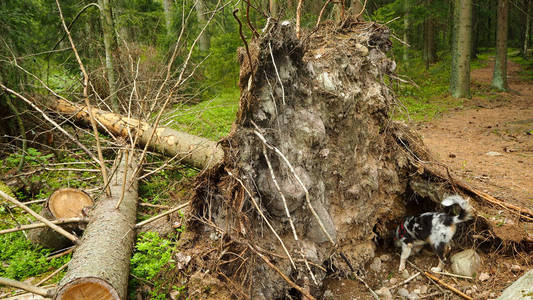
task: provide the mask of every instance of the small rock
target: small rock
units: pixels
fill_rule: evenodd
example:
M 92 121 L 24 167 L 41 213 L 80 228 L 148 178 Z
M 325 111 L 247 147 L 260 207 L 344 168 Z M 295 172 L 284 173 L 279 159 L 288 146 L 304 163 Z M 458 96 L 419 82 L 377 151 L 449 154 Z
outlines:
M 376 259 L 375 257 L 370 265 L 370 269 L 371 269 L 377 273 L 381 271 L 381 261 L 380 259 L 376 257 Z
M 471 289 L 469 289 L 464 292 L 468 295 L 471 295 L 475 292 Z
M 474 275 L 478 273 L 481 266 L 481 259 L 475 250 L 471 249 L 467 249 L 469 250 L 462 251 L 451 256 L 450 261 L 451 259 L 451 267 L 453 272 L 460 275 L 473 277 Z
M 388 300 L 392 300 L 393 298 L 392 294 L 388 288 L 387 287 L 383 287 L 376 291 L 376 293 L 379 297 L 380 295 L 380 299 Z
M 499 300 L 531 300 L 533 297 L 531 297 L 533 294 L 533 270 L 529 270 L 528 272 L 523 275 L 511 285 L 505 289 L 498 299 Z M 492 294 L 488 296 L 492 298 L 494 297 Z
M 514 264 L 511 266 L 511 270 L 513 273 L 517 273 L 521 271 L 521 266 L 519 265 Z
M 415 294 L 420 294 L 421 292 L 419 288 L 415 288 L 412 293 Z
M 487 273 L 481 273 L 478 278 L 481 282 L 488 281 L 486 280 L 490 279 L 490 275 Z
M 492 151 L 490 151 L 486 153 L 486 155 L 491 156 L 502 156 L 504 155 L 498 152 Z
M 191 260 L 191 256 L 190 255 L 186 255 L 181 252 L 178 252 L 178 253 L 174 255 L 175 261 L 176 261 L 178 270 L 184 269 L 188 264 Z
M 408 298 L 410 295 L 409 291 L 408 290 L 404 288 L 400 288 L 399 290 L 398 288 L 398 295 L 404 298 Z
M 391 258 L 392 257 L 388 254 L 384 254 L 380 256 L 379 259 L 383 262 L 388 262 Z
M 490 298 L 493 298 L 497 295 L 493 292 L 491 292 L 489 295 Z
M 334 296 L 332 292 L 330 291 L 332 290 L 325 290 L 323 294 L 322 299 L 328 300 L 330 299 L 334 299 Z
M 389 281 L 389 283 L 393 285 L 397 283 L 398 281 L 398 279 L 396 278 L 391 278 Z

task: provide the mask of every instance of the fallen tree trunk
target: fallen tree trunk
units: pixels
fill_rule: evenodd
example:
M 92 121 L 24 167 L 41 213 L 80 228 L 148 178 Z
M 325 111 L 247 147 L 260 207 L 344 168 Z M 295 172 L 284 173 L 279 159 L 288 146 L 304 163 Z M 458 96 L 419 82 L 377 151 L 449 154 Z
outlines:
M 48 198 L 41 211 L 40 215 L 51 221 L 63 219 L 75 218 L 79 218 L 83 217 L 83 209 L 94 204 L 90 196 L 81 190 L 70 188 L 58 189 Z M 48 227 L 40 227 L 28 232 L 28 238 L 32 243 L 40 245 L 45 248 L 58 249 L 62 249 L 73 244 L 70 240 Z M 79 223 L 62 224 L 61 227 L 70 232 L 80 233 Z
M 54 299 L 60 300 L 81 299 L 126 299 L 130 260 L 133 248 L 137 201 L 137 179 L 132 177 L 137 165 L 136 156 L 132 152 L 129 156 L 129 162 L 125 162 L 128 155 L 123 155 L 121 162 L 110 183 L 111 197 L 105 197 L 98 201 L 95 207 L 89 214 L 90 221 L 68 266 L 68 270 L 64 277 L 59 284 L 58 290 Z M 118 209 L 114 208 L 121 198 L 124 187 L 125 189 L 121 203 Z
M 201 169 L 211 167 L 222 161 L 223 153 L 222 149 L 215 142 L 208 139 L 192 135 L 172 129 L 160 126 L 156 129 L 149 146 L 154 151 L 171 156 L 177 156 L 184 163 Z M 110 112 L 98 109 L 94 107 L 92 109 L 95 120 L 98 122 L 100 130 L 104 133 L 111 132 L 112 134 L 127 138 L 131 135 L 132 136 L 138 135 L 138 143 L 143 147 L 150 139 L 151 134 L 154 129 L 149 123 Z M 57 99 L 51 105 L 53 109 L 59 113 L 73 116 L 76 120 L 85 124 L 90 124 L 89 114 L 86 106 L 74 105 L 62 99 Z

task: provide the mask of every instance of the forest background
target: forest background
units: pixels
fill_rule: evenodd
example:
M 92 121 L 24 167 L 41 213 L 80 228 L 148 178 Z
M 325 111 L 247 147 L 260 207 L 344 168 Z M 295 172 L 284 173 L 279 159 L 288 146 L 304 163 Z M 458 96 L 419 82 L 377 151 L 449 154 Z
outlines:
M 298 0 L 250 1 L 250 9 L 244 1 L 185 0 L 181 1 L 127 0 L 90 2 L 66 0 L 60 2 L 61 11 L 89 78 L 89 100 L 97 107 L 153 123 L 167 94 L 170 101 L 159 124 L 217 141 L 228 134 L 239 104 L 239 67 L 237 51 L 254 33 L 244 25 L 242 35 L 233 13 L 238 7 L 237 15 L 258 30 L 264 27 L 269 17 L 292 20 L 296 18 Z M 323 9 L 322 21 L 339 22 L 346 15 L 353 15 L 364 21 L 386 24 L 391 30 L 393 47 L 390 54 L 396 62 L 398 80 L 389 81 L 403 105 L 397 109 L 395 118 L 418 121 L 430 120 L 453 108 L 461 107 L 464 99 L 474 96 L 490 98 L 494 90 L 507 90 L 505 65 L 508 58 L 525 66 L 520 76 L 533 80 L 533 64 L 531 57 L 533 0 L 371 0 L 365 1 L 302 1 L 300 24 L 305 35 L 311 33 Z M 45 103 L 47 98 L 60 95 L 74 102 L 83 103 L 83 74 L 64 29 L 56 1 L 6 0 L 0 2 L 0 107 L 0 180 L 1 188 L 23 201 L 47 198 L 57 188 L 67 186 L 90 190 L 102 181 L 84 160 L 83 151 L 60 135 L 31 107 L 8 89 L 27 96 L 37 103 Z M 43 277 L 68 261 L 69 255 L 51 259 L 52 251 L 30 244 L 22 232 L 0 236 L 0 276 L 21 280 L 34 277 Z M 158 275 L 161 270 L 171 266 L 170 254 L 177 245 L 176 237 L 161 237 L 151 232 L 138 235 L 135 254 L 132 259 L 130 291 L 134 292 L 143 280 L 152 282 L 148 292 L 154 298 L 163 297 L 169 288 Z M 144 178 L 139 188 L 142 201 L 154 205 L 169 205 L 187 191 L 187 179 L 195 176 L 199 171 L 151 152 L 147 157 L 145 173 L 165 164 L 165 169 Z M 497 52 L 492 86 L 470 86 L 469 74 L 454 63 L 463 55 L 471 69 L 485 66 Z M 0 208 L 0 230 L 29 221 L 24 214 L 4 203 Z M 92 144 L 94 137 L 90 132 L 71 125 L 68 120 L 55 117 L 85 144 Z M 117 146 L 103 135 L 105 159 L 112 159 Z M 463 43 L 454 27 L 466 22 L 471 40 Z M 138 217 L 144 219 L 154 212 L 144 207 Z M 181 80 L 178 90 L 164 82 Z M 62 277 L 61 271 L 49 281 L 54 282 Z

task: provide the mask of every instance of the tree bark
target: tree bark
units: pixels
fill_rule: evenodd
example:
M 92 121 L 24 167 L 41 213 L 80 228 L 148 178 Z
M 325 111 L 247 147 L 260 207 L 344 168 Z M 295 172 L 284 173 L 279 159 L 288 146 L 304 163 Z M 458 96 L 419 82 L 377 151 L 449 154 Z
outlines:
M 81 190 L 70 188 L 66 188 L 57 190 L 48 198 L 40 214 L 47 219 L 51 221 L 70 218 L 83 217 L 83 208 L 90 207 L 94 204 L 90 196 Z M 42 247 L 54 249 L 62 249 L 73 244 L 70 240 L 48 227 L 41 227 L 28 232 L 28 238 L 32 243 L 41 245 Z M 79 224 L 72 224 L 62 225 L 60 226 L 69 232 L 75 232 L 80 233 L 81 231 Z
M 201 169 L 211 167 L 221 162 L 223 156 L 223 152 L 216 142 L 200 137 L 195 136 L 164 127 L 158 127 L 155 131 L 154 136 L 150 142 L 151 149 L 160 153 L 172 156 L 178 156 L 184 163 Z M 138 142 L 142 147 L 149 141 L 151 133 L 154 128 L 148 123 L 135 119 L 125 117 L 118 114 L 93 108 L 93 112 L 95 119 L 100 125 L 99 130 L 105 133 L 108 131 L 115 135 L 129 138 L 129 131 L 132 136 L 139 135 Z M 85 124 L 89 123 L 89 116 L 86 107 L 74 105 L 62 100 L 56 100 L 52 105 L 57 112 L 64 114 L 73 115 L 76 120 Z
M 269 6 L 270 16 L 274 18 L 277 18 L 278 16 L 278 0 L 269 0 Z
M 435 24 L 434 19 L 430 16 L 426 18 L 425 26 L 425 30 L 426 58 L 427 62 L 426 69 L 429 69 L 429 65 L 436 62 L 437 58 L 436 55 L 435 32 Z M 432 0 L 426 0 L 427 7 L 431 10 Z
M 409 52 L 408 54 L 409 48 L 409 34 L 408 36 L 410 24 L 409 21 L 409 12 L 410 8 L 409 1 L 411 0 L 404 0 L 403 4 L 404 8 L 404 24 L 403 41 L 405 42 L 403 46 L 403 60 L 407 68 L 409 65 Z
M 197 17 L 200 25 L 199 28 L 201 28 L 207 23 L 206 12 L 207 14 L 207 9 L 206 5 L 205 0 L 196 0 L 196 7 Z M 210 47 L 210 35 L 207 29 L 202 33 L 198 42 L 199 49 L 202 53 L 203 52 L 209 51 Z
M 498 0 L 497 19 L 497 27 L 496 48 L 496 52 L 492 85 L 496 89 L 504 91 L 508 89 L 507 76 L 507 47 L 508 25 L 508 12 L 509 0 Z
M 136 222 L 137 192 L 137 179 L 133 178 L 133 173 L 137 166 L 136 155 L 132 153 L 123 156 L 115 176 L 111 180 L 110 186 L 112 196 L 103 198 L 97 202 L 96 207 L 90 213 L 90 220 L 78 247 L 74 253 L 67 272 L 61 281 L 54 299 L 58 300 L 83 299 L 90 295 L 92 299 L 126 299 L 130 260 L 133 248 L 134 238 L 134 227 Z M 122 194 L 123 188 L 125 188 L 123 200 L 119 208 L 114 208 Z M 122 184 L 127 173 L 126 186 Z M 129 155 L 129 162 L 125 161 Z
M 451 95 L 455 98 L 470 98 L 470 65 L 471 43 L 472 0 L 454 0 L 454 34 L 452 52 L 451 89 Z
M 165 20 L 166 27 L 167 33 L 168 36 L 171 37 L 173 33 L 172 28 L 172 8 L 173 2 L 170 0 L 163 0 L 163 4 Z
M 527 4 L 527 7 L 525 19 L 525 24 L 524 37 L 522 50 L 522 54 L 524 58 L 527 58 L 528 56 L 529 43 L 531 26 L 531 17 L 530 17 L 533 12 L 533 0 L 526 0 Z
M 104 44 L 105 52 L 105 66 L 109 89 L 109 97 L 111 102 L 111 106 L 116 113 L 120 112 L 120 106 L 119 106 L 116 88 L 115 77 L 113 53 L 116 49 L 116 44 L 114 38 L 113 22 L 109 0 L 98 0 L 100 8 L 100 16 L 102 27 Z

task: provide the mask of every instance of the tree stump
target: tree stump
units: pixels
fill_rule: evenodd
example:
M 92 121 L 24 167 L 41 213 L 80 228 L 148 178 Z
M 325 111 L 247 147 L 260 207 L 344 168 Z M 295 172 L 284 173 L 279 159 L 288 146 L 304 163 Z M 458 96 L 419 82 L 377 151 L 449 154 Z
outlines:
M 83 217 L 83 208 L 90 207 L 94 204 L 92 199 L 88 194 L 81 190 L 72 188 L 59 189 L 52 193 L 45 203 L 40 214 L 49 220 L 54 220 L 78 217 Z M 40 245 L 45 248 L 58 249 L 65 248 L 73 243 L 62 235 L 53 230 L 48 227 L 42 227 L 28 232 L 28 237 L 32 243 Z M 60 226 L 70 232 L 81 232 L 79 224 L 71 223 Z

